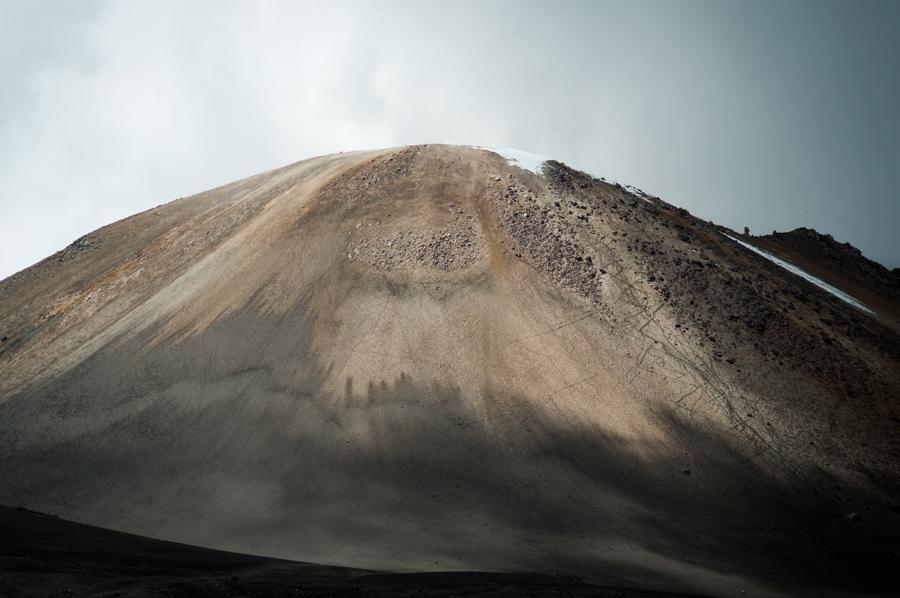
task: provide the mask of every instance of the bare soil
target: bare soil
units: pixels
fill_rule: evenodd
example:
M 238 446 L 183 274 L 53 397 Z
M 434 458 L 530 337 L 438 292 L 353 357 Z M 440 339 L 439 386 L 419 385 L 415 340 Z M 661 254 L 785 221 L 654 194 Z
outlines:
M 882 316 L 862 312 L 727 239 L 723 229 L 665 202 L 550 161 L 538 176 L 484 149 L 429 145 L 325 156 L 287 166 L 155 208 L 89 234 L 64 251 L 0 283 L 0 504 L 18 505 L 91 525 L 225 551 L 391 572 L 493 571 L 571 576 L 599 586 L 726 596 L 851 596 L 896 594 L 895 564 L 900 560 L 900 335 Z

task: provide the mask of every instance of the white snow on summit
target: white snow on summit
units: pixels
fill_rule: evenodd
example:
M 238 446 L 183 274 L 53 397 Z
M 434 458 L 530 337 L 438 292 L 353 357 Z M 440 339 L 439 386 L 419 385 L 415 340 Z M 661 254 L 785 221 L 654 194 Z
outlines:
M 499 148 L 480 146 L 472 146 L 473 148 L 489 151 L 504 157 L 508 163 L 541 176 L 543 173 L 543 165 L 549 158 L 528 152 L 511 148 Z M 604 182 L 615 185 L 617 184 L 627 192 L 650 203 L 654 203 L 650 196 L 640 189 L 632 185 L 623 184 L 613 179 L 599 178 Z
M 622 183 L 614 179 L 608 179 L 605 177 L 593 177 L 609 184 L 619 186 L 632 195 L 644 200 L 649 203 L 654 203 L 650 196 L 642 190 L 632 185 Z
M 726 237 L 746 248 L 762 256 L 792 273 L 802 278 L 844 301 L 868 313 L 875 313 L 851 296 L 793 265 L 767 252 L 757 248 L 752 245 L 724 233 L 721 233 Z
M 476 146 L 472 146 L 478 149 L 483 149 L 498 154 L 507 160 L 510 164 L 531 172 L 539 176 L 543 174 L 543 166 L 548 158 L 520 150 L 509 148 L 499 148 Z

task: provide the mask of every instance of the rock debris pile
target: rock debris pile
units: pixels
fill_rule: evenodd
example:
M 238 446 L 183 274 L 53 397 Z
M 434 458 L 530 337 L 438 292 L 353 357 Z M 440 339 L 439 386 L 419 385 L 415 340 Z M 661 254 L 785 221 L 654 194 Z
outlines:
M 59 262 L 65 262 L 70 260 L 82 253 L 100 246 L 100 242 L 95 234 L 88 234 L 77 239 L 69 245 L 52 256 L 52 258 Z
M 511 182 L 501 188 L 494 188 L 489 194 L 490 202 L 501 225 L 509 233 L 514 245 L 510 250 L 547 274 L 557 283 L 582 295 L 598 306 L 602 304 L 600 293 L 602 285 L 602 278 L 606 271 L 601 265 L 593 248 L 588 247 L 579 240 L 576 228 L 578 224 L 587 222 L 591 211 L 581 204 L 574 205 L 572 210 L 567 210 L 559 200 L 550 205 L 541 205 L 533 193 L 521 184 Z
M 457 270 L 471 266 L 485 254 L 485 243 L 474 218 L 459 209 L 456 220 L 452 225 L 430 230 L 415 229 L 395 230 L 381 234 L 378 225 L 358 229 L 362 234 L 351 240 L 348 246 L 347 259 L 387 270 L 419 268 L 423 267 L 446 271 Z
M 409 174 L 410 163 L 417 153 L 417 148 L 409 147 L 387 156 L 375 159 L 364 168 L 352 170 L 337 177 L 322 187 L 319 193 L 320 197 L 341 197 L 345 207 L 349 209 L 378 200 L 383 193 L 385 185 L 399 178 Z

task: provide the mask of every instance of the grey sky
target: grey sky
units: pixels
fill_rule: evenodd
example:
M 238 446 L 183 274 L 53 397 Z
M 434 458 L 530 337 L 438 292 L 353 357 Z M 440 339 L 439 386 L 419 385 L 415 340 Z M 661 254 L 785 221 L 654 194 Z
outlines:
M 894 268 L 900 259 L 900 2 L 752 1 L 673 2 L 321 2 L 37 2 L 0 0 L 0 249 L 0 278 L 53 253 L 80 235 L 131 213 L 289 162 L 334 151 L 428 142 L 517 147 L 561 160 L 592 173 L 634 184 L 706 219 L 760 233 L 809 225 L 860 247 L 865 254 Z

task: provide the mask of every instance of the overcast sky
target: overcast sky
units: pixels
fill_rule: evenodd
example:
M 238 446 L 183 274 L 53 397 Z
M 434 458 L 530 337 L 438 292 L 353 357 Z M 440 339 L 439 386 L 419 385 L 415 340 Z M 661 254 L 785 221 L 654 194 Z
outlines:
M 433 142 L 515 147 L 555 158 L 594 174 L 634 184 L 703 218 L 759 233 L 808 225 L 862 248 L 865 254 L 894 268 L 900 261 L 900 2 L 752 1 L 495 2 L 477 1 L 341 2 L 161 1 L 0 1 L 0 278 L 26 267 L 95 228 L 140 210 L 290 162 L 334 151 Z

